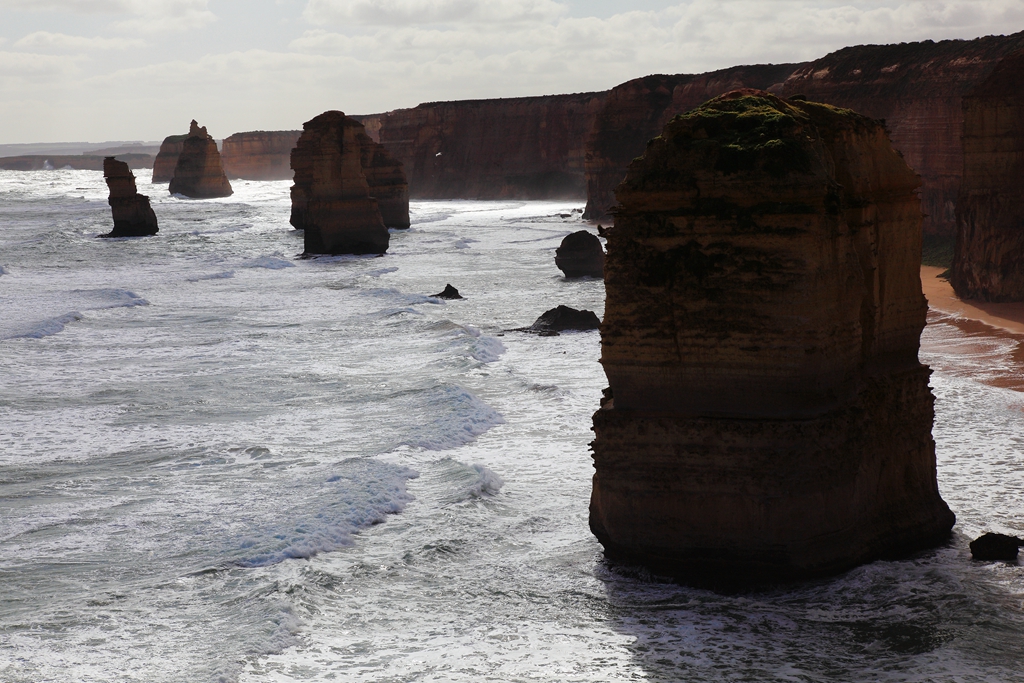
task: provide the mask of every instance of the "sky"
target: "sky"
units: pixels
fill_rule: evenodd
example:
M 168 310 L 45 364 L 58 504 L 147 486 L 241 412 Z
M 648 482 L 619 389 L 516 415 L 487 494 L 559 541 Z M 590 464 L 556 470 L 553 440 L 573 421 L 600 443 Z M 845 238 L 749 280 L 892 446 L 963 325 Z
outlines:
M 303 122 L 330 108 L 353 114 L 378 113 L 429 101 L 524 96 L 604 90 L 626 80 L 653 73 L 697 73 L 739 64 L 796 62 L 813 59 L 848 45 L 975 37 L 1024 31 L 1024 0 L 875 0 L 860 2 L 824 0 L 634 0 L 630 2 L 567 0 L 0 0 L 0 143 L 126 140 L 156 140 L 185 131 L 194 117 L 218 139 L 239 131 L 299 129 Z

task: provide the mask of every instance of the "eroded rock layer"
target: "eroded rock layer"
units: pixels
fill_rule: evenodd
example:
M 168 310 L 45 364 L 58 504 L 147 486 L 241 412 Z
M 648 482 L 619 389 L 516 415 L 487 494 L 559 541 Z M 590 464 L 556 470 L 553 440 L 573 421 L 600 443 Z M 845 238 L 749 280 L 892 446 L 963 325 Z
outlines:
M 153 170 L 152 183 L 169 183 L 174 176 L 174 172 L 184 141 L 189 135 L 173 135 L 165 138 L 153 163 Z
M 304 230 L 305 254 L 384 254 L 388 248 L 389 234 L 382 219 L 377 200 L 372 195 L 362 167 L 365 132 L 362 124 L 338 111 L 328 111 L 305 123 L 302 134 L 291 154 L 291 166 L 294 171 L 294 184 L 291 190 L 292 208 L 290 222 L 295 228 Z
M 361 117 L 370 131 L 379 130 L 379 140 L 395 158 L 403 163 L 411 195 L 415 198 L 528 199 L 570 198 L 581 199 L 586 196 L 584 146 L 605 93 L 583 93 L 570 95 L 429 103 L 372 117 Z
M 107 157 L 104 161 L 104 177 L 109 190 L 108 202 L 111 207 L 114 226 L 112 231 L 102 237 L 120 237 L 153 235 L 158 232 L 157 220 L 148 197 L 138 193 L 135 178 L 127 163 L 118 160 L 113 157 Z
M 370 193 L 377 201 L 383 222 L 387 228 L 406 229 L 410 227 L 409 204 L 409 187 L 406 180 L 402 162 L 394 158 L 383 145 L 376 142 L 364 132 L 357 136 L 361 147 L 361 161 L 362 171 L 367 181 Z
M 224 172 L 216 142 L 207 132 L 206 127 L 200 127 L 193 119 L 188 135 L 182 143 L 182 147 L 168 188 L 170 193 L 197 199 L 224 197 L 232 195 L 233 191 Z
M 753 581 L 827 574 L 885 554 L 930 545 L 947 535 L 954 518 L 937 491 L 928 370 L 916 357 L 927 310 L 919 279 L 921 239 L 917 176 L 893 149 L 882 124 L 855 113 L 805 101 L 786 101 L 761 91 L 737 91 L 672 120 L 630 169 L 616 196 L 621 206 L 609 239 L 605 273 L 607 299 L 602 334 L 602 360 L 613 397 L 596 413 L 591 527 L 610 555 L 687 577 Z
M 290 155 L 302 131 L 253 131 L 236 133 L 223 140 L 221 148 L 222 162 L 226 176 L 230 179 L 263 180 L 292 180 L 293 174 L 290 165 Z
M 957 206 L 957 237 L 950 283 L 959 297 L 997 302 L 1024 301 L 1024 50 L 1005 58 L 985 81 L 963 99 L 964 124 L 963 137 L 964 155 L 962 184 Z

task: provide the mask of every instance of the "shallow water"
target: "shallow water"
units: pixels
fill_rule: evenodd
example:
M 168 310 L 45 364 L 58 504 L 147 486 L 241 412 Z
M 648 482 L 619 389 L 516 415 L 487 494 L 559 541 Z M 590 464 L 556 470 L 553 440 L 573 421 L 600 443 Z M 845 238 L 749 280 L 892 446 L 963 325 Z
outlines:
M 582 226 L 571 202 L 413 202 L 413 230 L 394 233 L 387 257 L 298 259 L 302 237 L 288 227 L 288 182 L 237 182 L 233 198 L 200 202 L 171 198 L 163 186 L 139 185 L 153 199 L 161 230 L 154 238 L 97 240 L 110 222 L 102 176 L 87 171 L 0 172 L 0 604 L 0 681 L 707 681 L 1023 680 L 1024 570 L 1016 565 L 971 563 L 965 543 L 983 530 L 1024 533 L 1020 340 L 934 315 L 924 335 L 922 358 L 934 367 L 940 488 L 959 519 L 952 544 L 903 562 L 876 562 L 829 581 L 732 597 L 662 583 L 633 569 L 608 567 L 587 527 L 590 421 L 604 385 L 597 332 L 546 338 L 511 331 L 559 303 L 603 313 L 603 282 L 564 280 L 552 263 L 561 237 Z M 467 299 L 451 302 L 429 297 L 451 282 Z

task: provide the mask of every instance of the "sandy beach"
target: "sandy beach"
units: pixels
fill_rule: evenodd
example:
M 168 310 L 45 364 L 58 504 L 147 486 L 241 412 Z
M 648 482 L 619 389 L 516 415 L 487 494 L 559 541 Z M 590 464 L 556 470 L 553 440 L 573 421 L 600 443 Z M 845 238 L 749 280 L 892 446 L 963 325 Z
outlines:
M 931 309 L 960 318 L 966 318 L 979 321 L 988 325 L 1019 335 L 1024 335 L 1024 303 L 992 303 L 977 301 L 963 301 L 956 297 L 949 282 L 938 276 L 945 270 L 939 267 L 921 266 L 922 288 Z

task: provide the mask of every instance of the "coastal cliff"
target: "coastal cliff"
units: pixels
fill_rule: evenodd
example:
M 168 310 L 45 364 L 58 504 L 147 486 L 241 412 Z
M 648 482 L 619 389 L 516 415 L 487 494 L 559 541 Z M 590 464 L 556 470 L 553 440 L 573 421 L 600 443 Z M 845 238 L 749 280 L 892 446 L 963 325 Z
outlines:
M 595 117 L 592 131 L 585 143 L 585 166 L 587 202 L 584 218 L 592 220 L 609 219 L 609 212 L 615 204 L 614 191 L 625 175 L 629 163 L 643 152 L 648 141 L 660 134 L 666 123 L 676 115 L 687 111 L 718 95 L 743 87 L 766 89 L 783 82 L 798 65 L 784 64 L 735 67 L 700 75 L 653 75 L 628 81 L 612 89 Z
M 226 176 L 230 179 L 263 180 L 291 180 L 293 175 L 290 165 L 290 155 L 302 131 L 253 131 L 236 133 L 223 140 L 221 147 L 221 157 Z
M 964 124 L 963 135 L 964 156 L 962 185 L 957 206 L 957 237 L 950 280 L 956 294 L 962 298 L 998 302 L 1024 301 L 1024 50 L 1003 59 L 990 76 L 963 99 Z
M 168 190 L 172 194 L 179 194 L 192 198 L 200 199 L 226 197 L 234 193 L 224 171 L 216 143 L 204 127 L 200 127 L 194 119 L 191 123 L 189 134 L 182 143 L 181 149 Z
M 105 181 L 109 190 L 108 202 L 111 207 L 114 226 L 111 232 L 101 236 L 110 238 L 119 237 L 155 235 L 158 231 L 157 220 L 148 197 L 137 193 L 136 179 L 128 164 L 113 157 L 106 157 L 103 168 Z
M 291 154 L 291 166 L 294 172 L 294 184 L 291 190 L 292 205 L 290 223 L 297 229 L 304 230 L 305 254 L 382 254 L 387 251 L 390 236 L 382 218 L 377 201 L 370 193 L 370 187 L 363 172 L 363 151 L 367 141 L 372 144 L 361 123 L 339 111 L 328 111 L 304 123 L 303 132 Z
M 412 198 L 533 199 L 566 198 L 581 199 L 586 196 L 584 146 L 605 93 L 583 93 L 571 95 L 431 103 L 362 119 L 379 131 L 379 140 L 394 157 L 403 163 Z
M 919 278 L 921 240 L 918 178 L 892 147 L 882 124 L 847 110 L 746 90 L 727 94 L 671 121 L 630 168 L 616 195 L 621 206 L 609 238 L 605 273 L 607 293 L 601 360 L 609 380 L 611 397 L 594 416 L 594 478 L 590 526 L 610 556 L 696 580 L 754 582 L 835 572 L 886 554 L 934 544 L 946 536 L 955 519 L 938 494 L 932 437 L 933 405 L 927 370 L 916 357 L 927 308 Z
M 189 135 L 173 135 L 165 138 L 153 163 L 153 169 L 152 184 L 170 182 L 174 175 L 174 170 L 184 142 Z
M 394 158 L 383 145 L 376 142 L 367 133 L 363 132 L 356 135 L 361 148 L 360 163 L 369 188 L 370 195 L 376 199 L 384 225 L 389 228 L 406 229 L 410 227 L 409 204 L 409 189 L 402 162 Z

